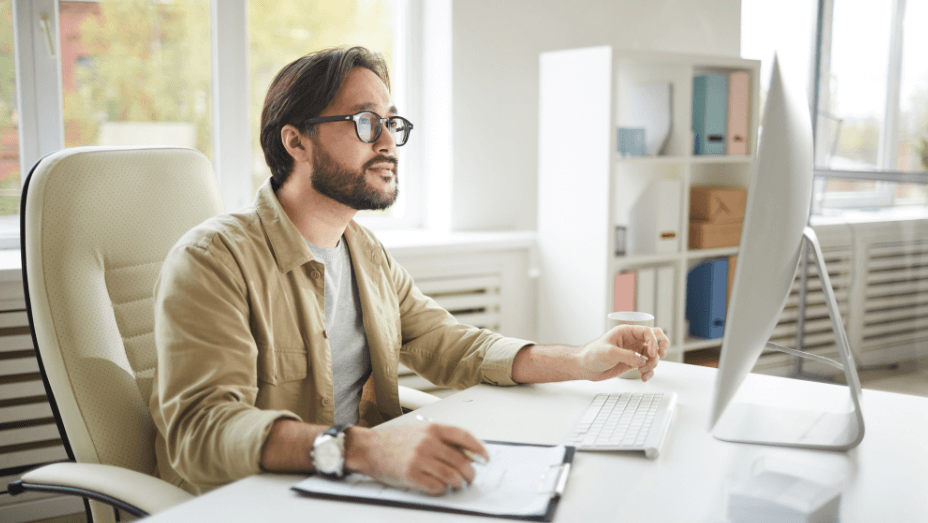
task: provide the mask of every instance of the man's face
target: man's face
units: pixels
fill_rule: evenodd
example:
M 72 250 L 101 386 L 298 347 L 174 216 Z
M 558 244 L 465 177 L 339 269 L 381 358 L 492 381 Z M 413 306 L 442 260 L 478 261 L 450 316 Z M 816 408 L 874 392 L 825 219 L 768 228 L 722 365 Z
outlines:
M 375 143 L 365 143 L 358 138 L 353 121 L 317 124 L 315 137 L 309 137 L 313 144 L 312 181 L 314 188 L 320 193 L 332 199 L 357 210 L 385 209 L 394 203 L 398 194 L 397 184 L 398 178 L 395 141 L 384 127 Z M 372 111 L 383 117 L 396 116 L 396 109 L 392 104 L 389 92 L 384 84 L 376 74 L 366 68 L 358 67 L 349 72 L 336 98 L 321 112 L 320 116 L 349 115 L 364 111 Z

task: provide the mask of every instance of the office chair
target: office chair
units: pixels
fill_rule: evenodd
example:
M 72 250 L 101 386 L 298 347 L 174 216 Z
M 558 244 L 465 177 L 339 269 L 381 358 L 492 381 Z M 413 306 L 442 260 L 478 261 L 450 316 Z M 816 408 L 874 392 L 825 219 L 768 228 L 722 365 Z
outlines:
M 218 185 L 208 158 L 195 150 L 164 147 L 81 147 L 56 152 L 37 162 L 24 184 L 21 208 L 22 266 L 28 316 L 43 379 L 69 462 L 49 464 L 28 472 L 8 487 L 11 495 L 31 490 L 83 496 L 89 521 L 113 521 L 120 516 L 116 509 L 141 518 L 193 498 L 191 494 L 152 476 L 156 466 L 154 443 L 156 431 L 148 406 L 156 361 L 154 336 L 153 287 L 168 251 L 187 230 L 224 210 Z M 438 400 L 433 395 L 400 387 L 401 404 L 411 410 Z

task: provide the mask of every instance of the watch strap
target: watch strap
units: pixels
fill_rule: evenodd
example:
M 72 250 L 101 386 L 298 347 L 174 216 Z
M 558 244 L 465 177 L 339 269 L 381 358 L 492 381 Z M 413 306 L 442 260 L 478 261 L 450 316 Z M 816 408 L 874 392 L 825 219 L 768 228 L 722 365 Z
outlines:
M 346 424 L 338 424 L 330 427 L 319 436 L 328 436 L 338 440 L 341 444 L 342 457 L 342 462 L 337 471 L 333 472 L 327 472 L 317 469 L 318 473 L 324 476 L 332 478 L 341 478 L 345 476 L 344 462 L 347 449 L 345 443 L 346 436 L 345 432 L 354 425 Z M 319 443 L 319 437 L 317 437 L 316 442 Z M 314 467 L 315 465 L 315 458 L 313 457 Z
M 337 438 L 339 434 L 344 432 L 353 426 L 349 424 L 337 424 L 339 425 L 334 425 L 328 428 L 323 434 L 330 435 Z

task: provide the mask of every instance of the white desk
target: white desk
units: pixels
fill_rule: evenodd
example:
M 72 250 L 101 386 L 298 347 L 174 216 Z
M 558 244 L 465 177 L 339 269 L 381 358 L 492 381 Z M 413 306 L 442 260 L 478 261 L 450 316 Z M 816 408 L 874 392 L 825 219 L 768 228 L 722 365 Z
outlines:
M 782 449 L 717 441 L 706 428 L 716 370 L 663 361 L 650 383 L 616 379 L 601 383 L 575 382 L 502 388 L 482 385 L 454 395 L 418 411 L 438 421 L 465 427 L 480 438 L 553 444 L 562 442 L 595 393 L 602 391 L 669 390 L 678 392 L 678 407 L 660 458 L 649 460 L 639 453 L 578 453 L 554 521 L 724 522 L 726 487 L 747 477 L 755 460 L 762 457 L 785 460 L 831 470 L 845 471 L 847 476 L 841 509 L 841 522 L 906 521 L 928 521 L 928 398 L 865 390 L 863 404 L 867 433 L 860 447 L 845 453 Z M 377 521 L 491 521 L 486 518 L 305 498 L 288 490 L 301 476 L 265 474 L 243 479 L 148 519 L 151 523 L 185 521 Z M 754 391 L 774 390 L 800 405 L 820 402 L 824 395 L 847 396 L 846 388 L 752 374 L 746 384 Z M 396 425 L 416 422 L 409 414 L 384 425 Z

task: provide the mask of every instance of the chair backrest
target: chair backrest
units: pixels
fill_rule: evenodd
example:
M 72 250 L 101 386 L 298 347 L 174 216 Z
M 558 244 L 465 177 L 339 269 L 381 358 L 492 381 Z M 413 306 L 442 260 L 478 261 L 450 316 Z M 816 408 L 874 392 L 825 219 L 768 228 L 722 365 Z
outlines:
M 23 272 L 30 322 L 46 385 L 68 451 L 78 462 L 110 464 L 149 474 L 155 469 L 155 429 L 148 407 L 156 358 L 153 334 L 153 288 L 167 252 L 186 231 L 210 217 L 224 212 L 218 184 L 208 158 L 195 150 L 161 147 L 85 147 L 65 150 L 49 155 L 36 164 L 24 187 L 21 213 L 22 223 Z

